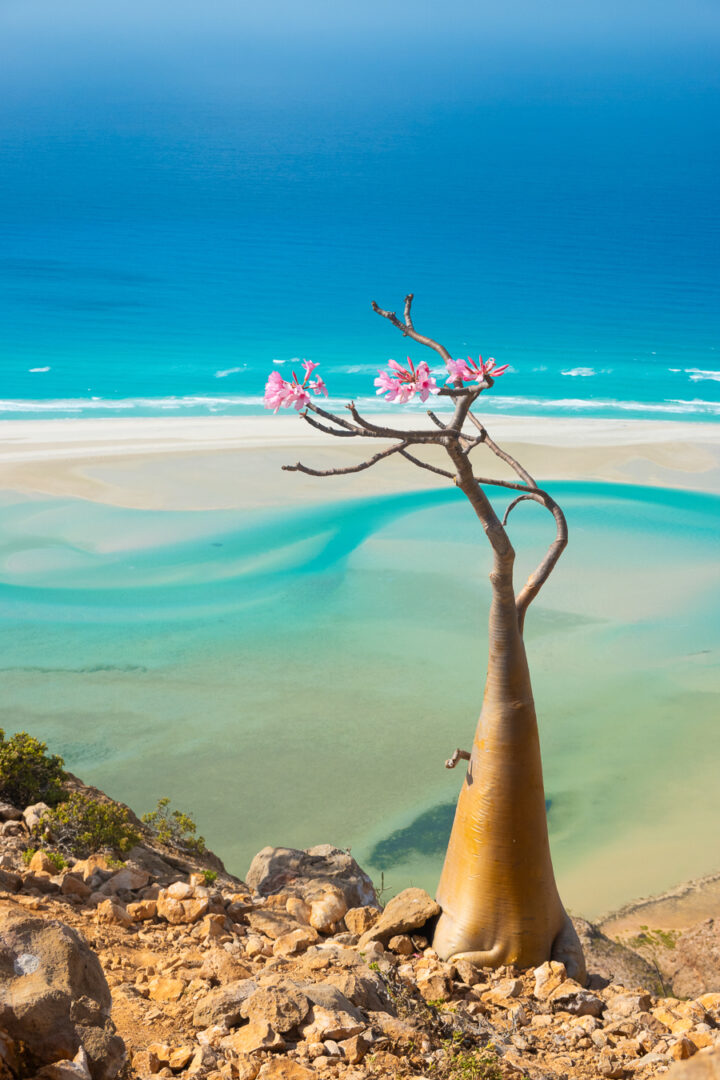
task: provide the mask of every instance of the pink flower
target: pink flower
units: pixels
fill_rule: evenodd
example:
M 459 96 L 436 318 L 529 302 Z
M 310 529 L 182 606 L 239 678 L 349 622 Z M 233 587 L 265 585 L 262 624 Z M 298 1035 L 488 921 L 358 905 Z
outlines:
M 437 394 L 438 390 L 435 379 L 431 375 L 427 363 L 421 361 L 415 369 L 410 357 L 407 357 L 408 367 L 404 368 L 394 360 L 388 360 L 389 371 L 379 370 L 379 374 L 373 383 L 378 387 L 376 395 L 385 394 L 386 400 L 404 403 L 413 398 L 417 392 L 422 401 L 426 401 L 430 394 Z
M 447 365 L 450 375 L 445 384 L 452 383 L 459 379 L 465 382 L 475 382 L 479 385 L 484 382 L 486 376 L 497 377 L 505 373 L 508 369 L 509 365 L 496 366 L 495 358 L 489 358 L 487 362 L 483 362 L 481 355 L 476 363 L 469 356 L 467 362 L 463 360 L 448 360 Z
M 292 375 L 292 381 L 285 380 L 279 372 L 275 370 L 270 373 L 265 387 L 264 400 L 265 408 L 271 409 L 276 413 L 280 407 L 293 407 L 299 412 L 311 402 L 310 391 L 328 396 L 324 381 L 319 377 L 309 382 L 309 376 L 318 364 L 311 361 L 303 360 L 302 365 L 305 371 L 305 376 L 301 384 L 293 370 Z
M 328 397 L 328 392 L 324 380 L 320 377 L 315 378 L 317 379 L 309 381 L 309 386 L 312 391 L 317 394 L 324 394 L 325 397 Z

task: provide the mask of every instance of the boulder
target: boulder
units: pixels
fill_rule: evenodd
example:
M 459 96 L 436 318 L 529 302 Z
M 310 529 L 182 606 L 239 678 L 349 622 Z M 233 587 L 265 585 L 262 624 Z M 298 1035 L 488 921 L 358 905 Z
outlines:
M 103 890 L 113 893 L 122 890 L 136 891 L 147 885 L 149 881 L 149 874 L 142 868 L 127 865 L 112 875 L 104 885 Z
M 362 951 L 363 947 L 373 941 L 378 941 L 385 945 L 393 937 L 411 932 L 424 926 L 428 920 L 440 914 L 441 908 L 437 903 L 425 890 L 418 888 L 407 888 L 390 900 L 381 913 L 376 923 L 362 935 L 358 944 L 358 950 Z
M 31 833 L 38 825 L 43 816 L 50 811 L 50 807 L 43 802 L 39 802 L 24 809 L 22 816 L 26 826 Z
M 99 960 L 77 932 L 63 923 L 18 913 L 5 916 L 0 927 L 0 1026 L 11 1038 L 24 1043 L 35 1066 L 40 1067 L 75 1058 L 81 1048 L 87 1053 L 89 1071 L 94 1080 L 113 1080 L 122 1066 L 125 1054 L 123 1041 L 116 1035 L 110 1016 L 111 996 Z
M 369 1026 L 363 1015 L 345 996 L 336 986 L 328 983 L 304 984 L 303 990 L 312 1003 L 312 1008 L 301 1030 L 303 1037 L 310 1042 L 319 1040 L 334 1039 L 342 1040 L 350 1038 L 363 1032 Z
M 337 989 L 354 1005 L 367 1011 L 384 1012 L 395 1015 L 395 1008 L 389 997 L 383 981 L 373 972 L 366 968 L 353 971 L 333 971 L 323 980 L 323 984 L 332 985 Z
M 284 1033 L 299 1025 L 305 1018 L 310 1010 L 311 1004 L 308 996 L 291 981 L 287 980 L 270 986 L 259 988 L 243 1002 L 241 1009 L 242 1015 L 252 1021 L 267 1021 L 275 1032 Z
M 193 1025 L 198 1028 L 206 1028 L 212 1025 L 223 1024 L 230 1029 L 243 1021 L 241 1006 L 257 989 L 257 984 L 254 979 L 246 978 L 216 988 L 203 997 L 196 1006 L 193 1017 Z
M 326 891 L 328 885 L 337 886 L 343 895 L 348 908 L 368 906 L 379 907 L 373 884 L 370 878 L 348 853 L 329 845 L 319 845 L 306 850 L 266 847 L 256 855 L 251 864 L 246 878 L 249 888 L 263 896 L 269 896 L 280 891 L 299 896 L 309 902 Z
M 5 821 L 20 821 L 23 817 L 22 811 L 9 802 L 2 800 L 0 803 L 0 820 Z
M 223 1047 L 230 1049 L 236 1054 L 250 1054 L 263 1050 L 279 1051 L 285 1048 L 285 1042 L 282 1036 L 278 1033 L 264 1020 L 252 1020 L 245 1026 L 223 1040 Z

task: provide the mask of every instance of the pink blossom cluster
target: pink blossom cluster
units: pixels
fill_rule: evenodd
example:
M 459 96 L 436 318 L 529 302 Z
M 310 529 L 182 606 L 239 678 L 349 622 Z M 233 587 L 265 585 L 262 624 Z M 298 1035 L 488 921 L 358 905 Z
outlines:
M 468 357 L 467 361 L 450 359 L 446 361 L 450 376 L 445 383 L 452 383 L 459 379 L 465 382 L 474 382 L 481 384 L 487 375 L 491 375 L 493 379 L 503 374 L 508 370 L 509 365 L 503 365 L 497 368 L 495 359 L 491 358 L 485 363 L 480 355 L 477 363 Z
M 404 403 L 411 399 L 417 393 L 422 401 L 426 401 L 430 394 L 437 394 L 438 390 L 435 379 L 431 375 L 427 363 L 422 362 L 415 368 L 409 356 L 407 359 L 408 367 L 404 368 L 394 360 L 388 360 L 389 371 L 380 370 L 378 376 L 373 383 L 378 387 L 376 395 L 385 394 L 386 400 Z
M 268 378 L 265 389 L 264 402 L 265 408 L 272 409 L 276 413 L 280 407 L 294 407 L 298 412 L 305 407 L 311 400 L 309 391 L 317 395 L 324 394 L 327 398 L 328 394 L 324 381 L 320 376 L 310 380 L 311 375 L 315 368 L 319 366 L 316 362 L 303 360 L 301 364 L 306 374 L 301 384 L 293 370 L 292 375 L 292 381 L 285 380 L 277 369 L 272 371 Z

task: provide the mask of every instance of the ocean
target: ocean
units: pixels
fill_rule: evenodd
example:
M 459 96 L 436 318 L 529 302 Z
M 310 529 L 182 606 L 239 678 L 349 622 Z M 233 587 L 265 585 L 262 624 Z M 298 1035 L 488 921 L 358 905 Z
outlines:
M 590 25 L 581 39 L 565 41 L 550 23 L 533 44 L 516 27 L 505 37 L 464 8 L 467 26 L 432 19 L 390 44 L 365 31 L 340 44 L 342 13 L 326 19 L 325 29 L 276 26 L 272 33 L 244 25 L 239 10 L 198 29 L 202 49 L 188 38 L 192 4 L 173 14 L 173 27 L 146 23 L 139 41 L 139 5 L 127 5 L 124 24 L 74 1 L 76 20 L 61 20 L 48 4 L 6 6 L 0 17 L 0 280 L 0 418 L 257 413 L 268 371 L 289 372 L 304 356 L 320 363 L 333 400 L 374 400 L 373 377 L 388 358 L 424 357 L 370 310 L 370 301 L 400 309 L 406 292 L 414 292 L 416 327 L 444 342 L 454 356 L 493 356 L 512 368 L 483 403 L 487 410 L 520 414 L 712 419 L 720 412 L 720 100 L 717 19 L 700 34 L 686 5 L 664 29 L 653 8 L 653 33 L 601 35 Z M 434 31 L 448 38 L 440 51 Z

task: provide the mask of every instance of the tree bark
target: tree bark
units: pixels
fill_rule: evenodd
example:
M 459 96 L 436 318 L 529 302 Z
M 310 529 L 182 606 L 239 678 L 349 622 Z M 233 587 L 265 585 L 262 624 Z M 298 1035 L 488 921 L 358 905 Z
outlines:
M 466 776 L 463 783 L 437 895 L 442 910 L 432 944 L 442 959 L 461 956 L 483 966 L 516 965 L 522 968 L 538 966 L 550 958 L 564 961 L 570 976 L 584 983 L 586 975 L 581 946 L 558 895 L 550 854 L 538 730 L 527 659 L 516 606 L 512 579 L 513 553 L 496 555 L 491 578 L 493 593 L 489 623 L 489 659 L 484 699 Z

